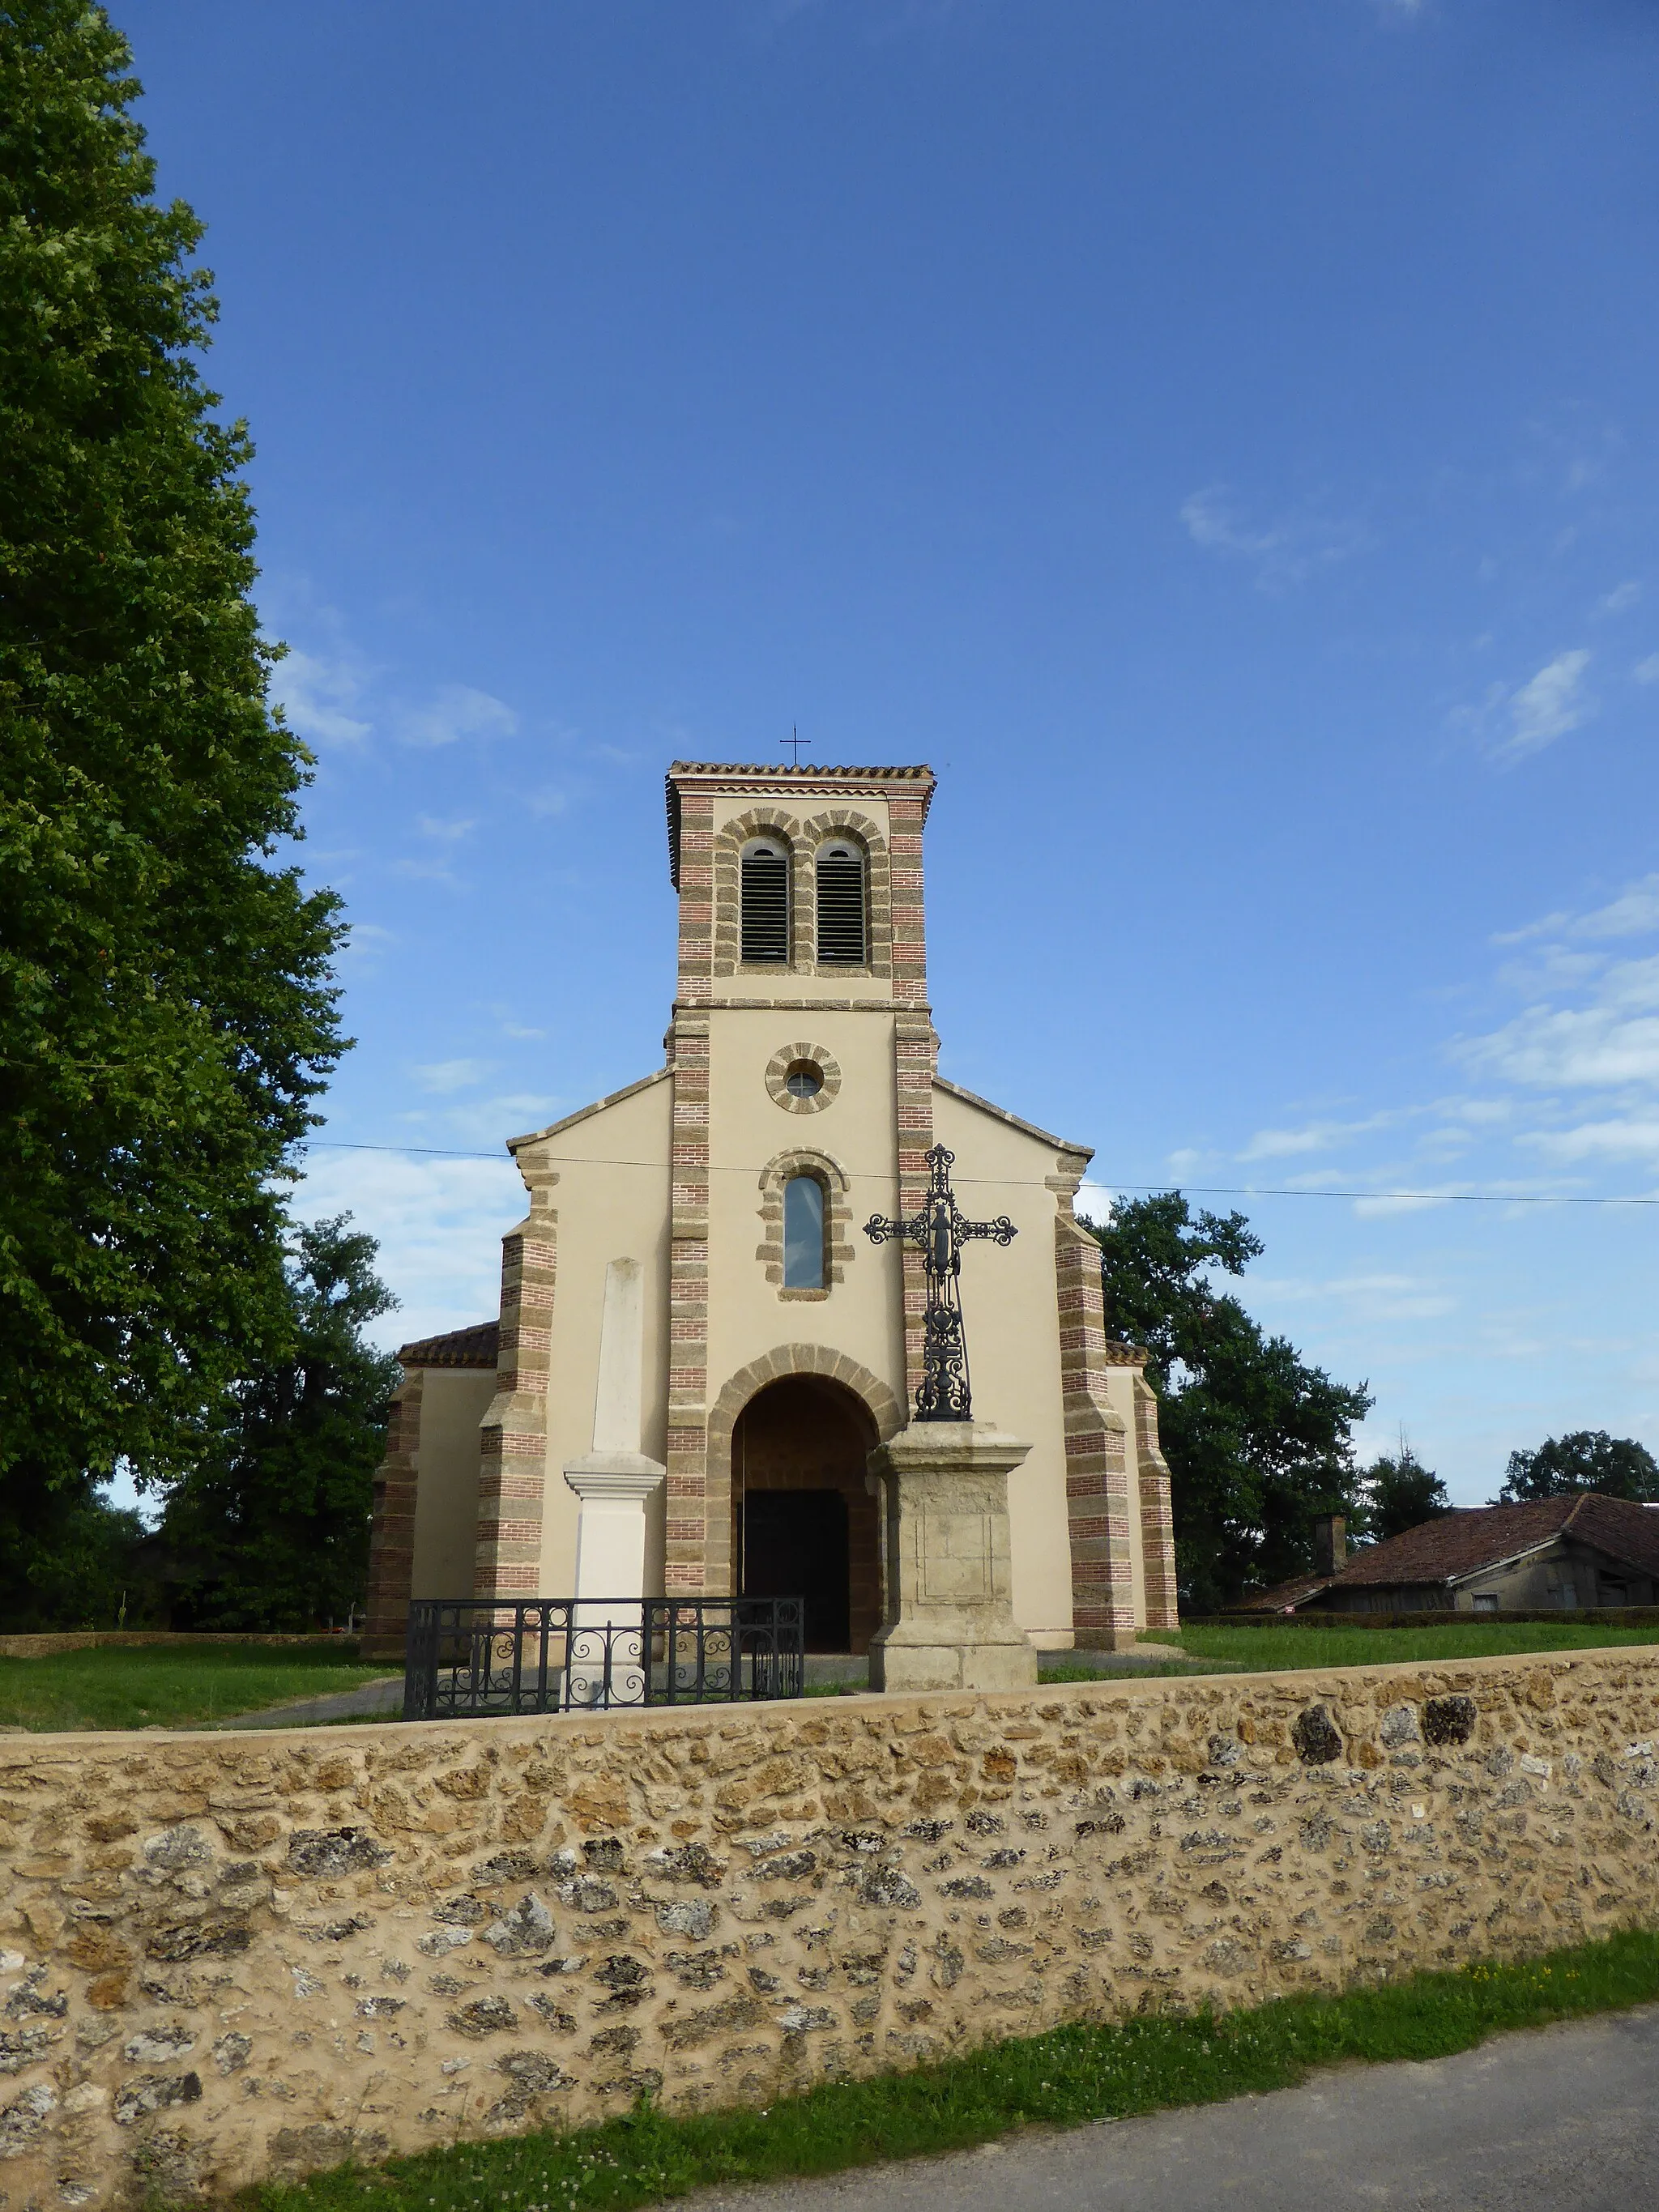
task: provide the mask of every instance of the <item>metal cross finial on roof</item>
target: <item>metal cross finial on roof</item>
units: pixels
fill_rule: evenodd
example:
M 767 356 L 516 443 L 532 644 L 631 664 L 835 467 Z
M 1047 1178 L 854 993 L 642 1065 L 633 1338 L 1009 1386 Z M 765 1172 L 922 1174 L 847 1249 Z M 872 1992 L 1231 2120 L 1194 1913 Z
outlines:
M 982 1238 L 1006 1247 L 1018 1232 L 1006 1215 L 987 1222 L 969 1222 L 961 1212 L 948 1178 L 955 1155 L 943 1146 L 935 1146 L 927 1155 L 931 1185 L 921 1211 L 908 1220 L 890 1220 L 877 1215 L 865 1224 L 865 1233 L 877 1244 L 890 1240 L 910 1242 L 921 1249 L 927 1288 L 922 1378 L 915 1395 L 915 1418 L 918 1421 L 969 1421 L 972 1416 L 966 1344 L 958 1292 L 962 1245 Z
M 792 725 L 792 732 L 793 764 L 799 767 L 799 742 L 797 725 Z

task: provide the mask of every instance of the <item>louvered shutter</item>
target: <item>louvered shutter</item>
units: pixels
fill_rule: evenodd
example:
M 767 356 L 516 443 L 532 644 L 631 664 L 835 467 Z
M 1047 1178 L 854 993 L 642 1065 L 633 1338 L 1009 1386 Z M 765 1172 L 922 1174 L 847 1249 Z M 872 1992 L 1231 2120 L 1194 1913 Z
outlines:
M 744 963 L 786 964 L 788 958 L 788 861 L 780 847 L 758 844 L 744 852 L 741 866 L 741 955 Z
M 817 958 L 820 963 L 863 964 L 867 958 L 864 859 L 855 848 L 837 844 L 820 850 L 817 871 Z

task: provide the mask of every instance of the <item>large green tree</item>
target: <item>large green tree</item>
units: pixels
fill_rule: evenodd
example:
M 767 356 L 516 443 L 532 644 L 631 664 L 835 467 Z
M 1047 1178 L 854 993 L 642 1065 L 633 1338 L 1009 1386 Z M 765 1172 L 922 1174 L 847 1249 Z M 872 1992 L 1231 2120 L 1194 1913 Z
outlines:
M 396 1358 L 366 1344 L 362 1329 L 397 1304 L 374 1273 L 375 1243 L 342 1217 L 297 1231 L 288 1275 L 294 1322 L 292 1352 L 259 1364 L 234 1389 L 231 1408 L 203 1456 L 173 1490 L 161 1525 L 162 1547 L 171 1556 L 171 1615 L 174 1626 L 228 1630 L 297 1630 L 343 1621 L 364 1599 L 373 1479 L 383 1452 L 387 1403 L 399 1372 Z
M 328 972 L 341 926 L 332 895 L 307 890 L 281 849 L 294 836 L 308 758 L 267 701 L 271 652 L 258 634 L 246 430 L 220 420 L 197 366 L 216 313 L 191 210 L 155 199 L 125 42 L 88 0 L 0 0 L 0 1485 L 15 1550 L 0 1576 L 28 1581 L 30 1549 L 120 1461 L 161 1477 L 191 1463 L 233 1379 L 281 1350 L 292 1317 L 282 1269 L 282 1173 L 340 1044 Z
M 1216 1276 L 1237 1276 L 1264 1249 L 1242 1214 L 1193 1213 L 1177 1191 L 1122 1203 L 1105 1226 L 1091 1224 L 1101 1247 L 1108 1332 L 1148 1349 L 1147 1378 L 1160 1396 L 1160 1434 L 1171 1475 L 1178 1585 L 1182 1606 L 1200 1613 L 1235 1601 L 1248 1586 L 1276 1582 L 1313 1567 L 1313 1519 L 1325 1511 L 1355 1515 L 1359 1498 L 1350 1431 L 1371 1403 L 1365 1388 L 1348 1389 L 1304 1362 L 1286 1338 L 1266 1335 L 1237 1298 L 1218 1288 Z
M 1584 1431 L 1549 1438 L 1534 1449 L 1512 1451 L 1497 1504 L 1522 1503 L 1582 1490 L 1644 1503 L 1659 1501 L 1659 1460 L 1636 1439 L 1615 1439 L 1606 1431 Z

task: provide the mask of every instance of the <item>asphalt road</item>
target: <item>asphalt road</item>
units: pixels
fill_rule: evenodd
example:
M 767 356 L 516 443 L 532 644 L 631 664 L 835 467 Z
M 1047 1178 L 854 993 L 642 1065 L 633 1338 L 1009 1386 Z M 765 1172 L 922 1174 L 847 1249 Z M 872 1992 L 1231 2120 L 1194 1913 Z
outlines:
M 1463 2055 L 1432 2063 L 1333 2069 L 1295 2090 L 1056 2134 L 1029 2135 L 975 2152 L 739 2192 L 703 2192 L 681 2203 L 711 2212 L 1659 2212 L 1659 2006 L 1499 2038 Z

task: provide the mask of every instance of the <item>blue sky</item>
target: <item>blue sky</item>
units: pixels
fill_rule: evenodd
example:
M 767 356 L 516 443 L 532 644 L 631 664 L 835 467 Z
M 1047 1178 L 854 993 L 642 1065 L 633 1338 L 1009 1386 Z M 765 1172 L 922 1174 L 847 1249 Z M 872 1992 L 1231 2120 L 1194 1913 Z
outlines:
M 210 379 L 254 429 L 265 620 L 292 647 L 279 688 L 319 758 L 306 860 L 349 902 L 349 1056 L 321 1133 L 342 1143 L 483 1151 L 658 1066 L 672 979 L 660 777 L 670 757 L 803 758 L 932 762 L 941 778 L 928 842 L 932 967 L 944 1073 L 1097 1149 L 1102 1183 L 1505 1194 L 1504 1204 L 1241 1196 L 1268 1247 L 1243 1292 L 1261 1321 L 1377 1397 L 1366 1449 L 1407 1433 L 1465 1503 L 1492 1495 L 1509 1449 L 1574 1426 L 1659 1438 L 1654 1208 L 1519 1201 L 1659 1194 L 1659 14 L 1644 0 L 503 0 L 462 9 L 423 0 L 119 0 L 162 181 L 203 215 L 224 313 Z M 493 1311 L 499 1234 L 522 1209 L 500 1161 L 319 1150 L 301 1202 L 371 1227 L 403 1305 L 392 1340 Z

